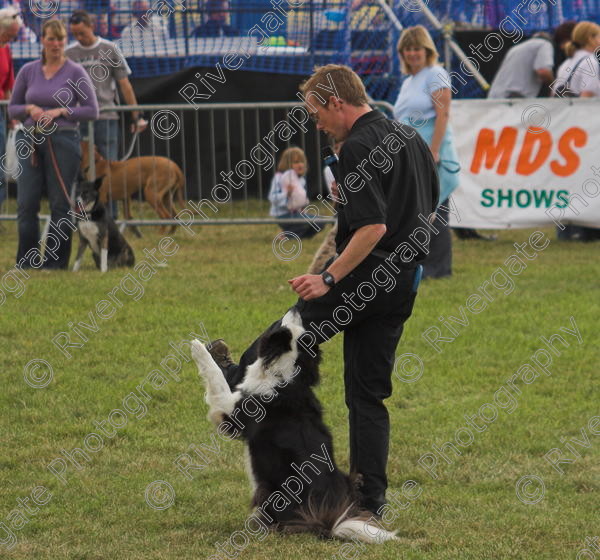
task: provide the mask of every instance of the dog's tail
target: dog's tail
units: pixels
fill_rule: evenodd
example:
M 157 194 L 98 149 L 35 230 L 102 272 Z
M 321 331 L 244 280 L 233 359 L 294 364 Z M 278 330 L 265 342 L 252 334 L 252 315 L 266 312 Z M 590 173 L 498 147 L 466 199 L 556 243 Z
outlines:
M 184 209 L 186 204 L 184 199 L 185 181 L 185 177 L 181 169 L 177 166 L 176 176 L 176 180 L 174 186 L 174 190 L 173 194 L 174 196 L 174 200 L 179 210 Z
M 302 518 L 282 523 L 283 531 L 292 533 L 305 532 L 310 532 L 326 538 L 337 538 L 343 540 L 357 539 L 363 542 L 377 544 L 390 540 L 397 540 L 395 533 L 388 531 L 381 526 L 372 514 L 358 508 L 355 503 L 349 497 L 342 500 L 333 505 L 329 498 L 334 498 L 331 493 L 323 500 L 317 500 L 310 497 L 306 506 L 299 511 Z
M 337 538 L 344 540 L 349 540 L 356 539 L 371 544 L 379 544 L 389 540 L 398 540 L 395 532 L 391 532 L 383 528 L 377 521 L 374 516 L 359 515 L 354 517 L 347 517 L 348 509 L 338 520 L 331 531 L 331 536 Z

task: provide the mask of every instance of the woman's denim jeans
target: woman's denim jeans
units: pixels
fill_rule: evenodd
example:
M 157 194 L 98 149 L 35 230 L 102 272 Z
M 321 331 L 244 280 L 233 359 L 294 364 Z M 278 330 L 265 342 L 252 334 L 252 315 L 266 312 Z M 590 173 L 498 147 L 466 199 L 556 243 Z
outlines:
M 41 266 L 48 269 L 67 269 L 71 248 L 71 234 L 77 229 L 68 213 L 70 209 L 70 204 L 60 185 L 50 154 L 50 142 L 53 149 L 56 161 L 66 189 L 70 193 L 73 182 L 77 179 L 81 160 L 80 136 L 77 130 L 60 130 L 46 135 L 38 135 L 35 143 L 29 134 L 19 131 L 16 138 L 17 152 L 21 169 L 17 181 L 18 225 L 19 239 L 17 257 L 17 266 L 40 268 L 39 248 L 40 242 L 39 213 L 42 194 L 47 194 L 51 213 L 51 230 L 55 247 L 44 255 L 44 261 Z

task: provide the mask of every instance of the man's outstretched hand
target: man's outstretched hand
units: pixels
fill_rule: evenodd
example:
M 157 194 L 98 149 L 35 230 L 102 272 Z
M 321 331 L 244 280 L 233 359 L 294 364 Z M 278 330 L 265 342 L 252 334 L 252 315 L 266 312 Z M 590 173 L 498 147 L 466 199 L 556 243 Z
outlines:
M 303 299 L 308 301 L 322 296 L 327 293 L 330 289 L 324 282 L 321 275 L 306 274 L 294 278 L 288 281 L 294 291 Z

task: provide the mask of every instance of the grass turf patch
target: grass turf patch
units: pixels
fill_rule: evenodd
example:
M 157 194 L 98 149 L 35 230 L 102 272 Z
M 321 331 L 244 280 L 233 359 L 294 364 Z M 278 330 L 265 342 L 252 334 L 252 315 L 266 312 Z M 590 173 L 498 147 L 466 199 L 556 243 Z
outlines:
M 0 523 L 12 528 L 17 541 L 6 558 L 115 558 L 142 559 L 201 558 L 217 554 L 216 546 L 244 527 L 251 492 L 243 468 L 243 446 L 215 438 L 194 366 L 172 348 L 193 334 L 226 339 L 236 357 L 295 301 L 286 280 L 305 271 L 324 234 L 304 243 L 297 259 L 285 262 L 273 256 L 272 245 L 277 226 L 201 227 L 190 236 L 180 229 L 173 236 L 178 248 L 165 267 L 146 272 L 144 281 L 136 271 L 121 269 L 99 274 L 88 251 L 80 273 L 33 271 L 20 298 L 9 292 L 0 312 L 5 383 L 0 398 Z M 420 494 L 391 523 L 403 539 L 398 543 L 352 549 L 308 536 L 252 535 L 239 557 L 294 559 L 298 557 L 388 559 L 574 558 L 599 527 L 600 439 L 589 420 L 600 414 L 597 403 L 598 260 L 600 244 L 558 243 L 551 228 L 542 230 L 551 243 L 529 260 L 519 274 L 510 273 L 507 260 L 534 231 L 500 231 L 498 242 L 454 241 L 454 276 L 424 283 L 396 354 L 416 354 L 423 363 L 411 383 L 399 380 L 410 376 L 397 369 L 393 396 L 387 401 L 392 427 L 389 466 L 390 490 L 399 492 L 407 479 L 417 481 Z M 323 346 L 322 382 L 317 391 L 334 436 L 337 463 L 348 469 L 347 419 L 343 399 L 342 339 L 338 336 Z M 531 358 L 553 334 L 560 334 L 569 346 L 557 342 L 548 371 L 527 384 L 514 378 L 511 404 L 493 397 Z M 204 444 L 216 450 L 204 452 L 207 462 L 188 479 L 173 465 L 176 457 Z M 16 243 L 15 224 L 4 224 L 0 262 L 2 275 L 13 266 Z M 145 228 L 142 240 L 128 236 L 139 262 L 145 259 L 143 249 L 155 249 L 162 237 L 155 228 Z M 43 363 L 53 368 L 48 386 L 35 389 L 24 381 L 24 369 L 29 362 L 43 367 L 28 370 L 32 379 L 44 379 Z M 467 310 L 467 300 L 487 281 L 487 307 L 478 313 Z M 122 304 L 99 315 L 98 306 L 116 286 L 127 286 L 116 293 Z M 481 412 L 491 419 L 496 402 L 496 418 L 471 429 L 473 441 L 466 446 L 468 419 Z M 555 447 L 574 463 L 561 465 L 561 475 L 543 456 Z M 61 331 L 82 345 L 60 351 L 53 340 Z M 543 480 L 544 498 L 530 506 L 517 499 L 517 481 L 522 499 L 535 499 L 536 481 Z M 132 399 L 153 370 L 160 390 L 144 384 L 148 399 Z M 163 365 L 171 353 L 180 358 L 181 370 L 170 376 Z M 60 458 L 65 461 L 64 484 L 46 468 Z M 36 499 L 46 505 L 18 505 L 41 485 L 48 491 Z M 418 463 L 426 453 L 436 457 L 435 478 Z M 145 492 L 152 481 L 168 482 L 157 495 L 145 501 Z M 102 436 L 108 416 L 122 425 L 113 437 Z M 423 338 L 434 326 L 446 340 L 435 345 Z M 588 447 L 571 443 L 579 458 L 565 446 L 574 438 L 582 440 L 582 428 L 589 439 Z M 572 329 L 574 320 L 582 341 L 560 329 Z M 99 446 L 96 452 L 86 451 L 85 444 Z M 75 451 L 82 447 L 90 461 Z M 9 537 L 0 529 L 0 542 Z

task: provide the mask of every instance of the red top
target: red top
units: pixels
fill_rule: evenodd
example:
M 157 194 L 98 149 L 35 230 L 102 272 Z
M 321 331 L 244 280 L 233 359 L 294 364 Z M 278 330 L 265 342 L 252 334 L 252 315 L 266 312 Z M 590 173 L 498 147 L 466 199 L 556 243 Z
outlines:
M 12 57 L 10 49 L 8 45 L 0 48 L 0 99 L 9 99 L 8 92 L 12 90 L 14 85 L 14 71 Z

